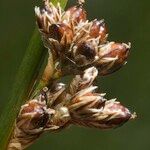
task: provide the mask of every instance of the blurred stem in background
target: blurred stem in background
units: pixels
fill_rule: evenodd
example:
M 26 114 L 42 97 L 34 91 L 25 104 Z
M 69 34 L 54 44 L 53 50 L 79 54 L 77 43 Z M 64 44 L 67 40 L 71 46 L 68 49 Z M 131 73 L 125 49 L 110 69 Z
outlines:
M 31 92 L 35 84 L 35 83 L 40 75 L 42 75 L 43 69 L 44 58 L 47 57 L 47 50 L 44 49 L 38 30 L 36 28 L 33 34 L 26 52 L 15 79 L 12 91 L 10 97 L 10 98 L 2 112 L 0 118 L 0 149 L 2 150 L 6 150 L 11 134 L 12 133 L 15 120 L 18 113 L 22 104 L 29 99 L 29 94 L 31 94 Z M 62 7 L 63 8 L 64 8 L 67 2 L 67 0 L 53 0 L 51 1 L 55 4 L 59 1 Z M 36 86 L 38 87 L 45 86 L 45 83 L 38 82 L 40 83 Z

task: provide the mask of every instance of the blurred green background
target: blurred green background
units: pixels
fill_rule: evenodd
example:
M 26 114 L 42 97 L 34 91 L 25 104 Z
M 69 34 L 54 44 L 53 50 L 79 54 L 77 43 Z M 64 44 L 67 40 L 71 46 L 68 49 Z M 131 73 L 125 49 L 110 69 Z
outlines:
M 150 1 L 148 0 L 86 0 L 86 8 L 88 12 L 89 19 L 100 18 L 104 18 L 109 28 L 109 40 L 124 42 L 130 41 L 132 45 L 131 53 L 126 66 L 117 72 L 109 76 L 105 77 L 99 79 L 99 86 L 101 91 L 108 93 L 106 98 L 112 98 L 117 97 L 120 101 L 138 114 L 138 119 L 130 122 L 119 128 L 113 130 L 103 131 L 95 129 L 88 129 L 76 127 L 71 127 L 60 133 L 51 133 L 44 135 L 34 144 L 27 150 L 63 150 L 118 150 L 150 150 L 150 118 L 149 114 L 150 108 L 150 45 Z M 7 103 L 9 93 L 10 93 L 12 85 L 14 81 L 15 75 L 23 57 L 30 38 L 35 25 L 34 13 L 33 9 L 35 5 L 39 5 L 40 1 L 38 0 L 31 1 L 31 0 L 22 1 L 18 0 L 10 1 L 0 0 L 0 113 L 5 103 Z M 71 0 L 68 5 L 75 2 Z

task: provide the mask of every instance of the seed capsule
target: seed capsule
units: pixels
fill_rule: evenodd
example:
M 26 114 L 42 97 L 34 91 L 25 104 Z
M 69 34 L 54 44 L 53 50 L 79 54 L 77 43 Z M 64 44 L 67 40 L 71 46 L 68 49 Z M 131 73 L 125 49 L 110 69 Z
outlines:
M 23 124 L 20 123 L 21 126 L 19 128 L 24 130 L 28 130 L 37 129 L 41 127 L 44 127 L 48 121 L 49 117 L 49 115 L 46 110 L 44 105 L 40 103 L 35 100 L 33 100 L 28 103 L 24 105 L 23 106 L 21 111 L 20 112 L 20 117 L 18 117 L 17 121 L 19 122 L 23 122 Z
M 132 118 L 132 115 L 129 110 L 118 102 L 113 102 L 113 100 L 109 100 L 111 101 L 106 101 L 104 107 L 103 112 L 107 114 L 108 116 L 108 118 L 103 120 L 103 121 L 100 122 L 103 124 L 105 124 L 105 128 L 108 128 L 117 127 L 124 124 L 126 122 L 131 118 Z
M 83 55 L 89 60 L 94 58 L 96 54 L 94 47 L 92 44 L 85 42 L 83 43 L 82 43 L 78 46 L 77 53 L 78 54 Z
M 93 43 L 88 42 L 84 42 L 82 43 L 81 43 L 77 46 L 74 54 L 75 60 L 78 65 L 86 65 L 92 61 L 93 61 L 96 55 L 96 53 L 94 45 L 91 44 Z
M 73 20 L 73 23 L 79 23 L 81 21 L 86 21 L 86 16 L 87 18 L 86 11 L 81 7 L 83 6 L 78 5 L 80 6 L 74 6 L 68 9 L 65 13 L 63 17 L 64 20 L 69 21 L 70 24 Z
M 100 49 L 99 53 L 99 57 L 100 59 L 97 65 L 99 70 L 100 75 L 106 75 L 114 72 L 121 68 L 126 62 L 129 52 L 130 45 L 129 45 L 122 43 L 116 43 L 112 42 L 105 45 L 105 46 Z
M 96 38 L 99 37 L 100 38 L 100 42 L 102 42 L 106 41 L 106 40 L 108 33 L 107 27 L 104 21 L 103 20 L 97 21 L 99 20 L 95 20 L 94 19 L 93 24 L 90 30 L 90 35 L 92 38 Z
M 49 28 L 49 38 L 52 38 L 59 41 L 60 43 L 61 41 L 64 45 L 65 42 L 67 42 L 67 44 L 71 43 L 73 37 L 73 33 L 71 29 L 72 28 L 70 28 L 65 24 L 61 23 L 59 24 L 52 24 Z M 61 38 L 65 37 L 66 41 L 62 41 L 63 39 Z

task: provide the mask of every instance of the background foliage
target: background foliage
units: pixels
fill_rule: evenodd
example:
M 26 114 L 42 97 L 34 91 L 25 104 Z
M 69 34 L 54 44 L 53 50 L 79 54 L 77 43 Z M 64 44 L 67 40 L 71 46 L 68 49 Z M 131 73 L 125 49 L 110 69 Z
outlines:
M 138 119 L 127 124 L 118 129 L 107 131 L 102 131 L 94 129 L 90 129 L 71 127 L 60 133 L 45 134 L 41 139 L 27 150 L 39 149 L 50 150 L 48 149 L 63 150 L 61 149 L 70 150 L 100 150 L 98 149 L 107 150 L 127 150 L 125 149 L 139 150 L 143 149 L 148 150 L 150 146 L 149 139 L 150 128 L 149 109 L 150 103 L 149 99 L 150 95 L 150 71 L 149 67 L 150 49 L 149 39 L 150 31 L 150 13 L 149 9 L 150 1 L 148 0 L 95 0 L 87 0 L 86 7 L 88 11 L 89 19 L 100 18 L 104 18 L 108 25 L 110 34 L 108 39 L 116 41 L 125 42 L 131 41 L 132 45 L 131 53 L 127 64 L 124 68 L 112 75 L 104 78 L 100 78 L 98 82 L 99 82 L 100 91 L 107 92 L 107 97 L 109 98 L 116 97 L 124 104 L 138 113 Z M 39 1 L 36 0 L 32 2 L 30 0 L 22 1 L 17 0 L 13 1 L 9 1 L 0 0 L 0 19 L 1 17 L 0 26 L 0 113 L 7 101 L 16 73 L 24 54 L 35 25 L 35 21 L 33 9 L 34 5 L 39 5 Z M 75 1 L 71 0 L 69 5 L 73 2 Z

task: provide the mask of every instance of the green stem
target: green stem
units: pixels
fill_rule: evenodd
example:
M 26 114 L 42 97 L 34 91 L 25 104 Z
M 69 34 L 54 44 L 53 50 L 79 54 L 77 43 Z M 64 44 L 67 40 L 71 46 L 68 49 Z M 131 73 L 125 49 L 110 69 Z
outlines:
M 22 104 L 29 99 L 29 95 L 35 83 L 35 81 L 39 75 L 40 73 L 38 72 L 42 65 L 43 61 L 47 54 L 46 49 L 45 51 L 41 40 L 41 38 L 37 29 L 35 29 L 28 48 L 27 48 L 26 52 L 15 79 L 11 95 L 7 104 L 4 108 L 1 114 L 0 119 L 0 150 L 6 150 L 8 145 L 11 134 L 13 130 L 15 120 L 18 113 Z M 63 8 L 64 8 L 67 2 L 67 0 L 60 0 L 60 3 Z M 51 1 L 55 3 L 58 2 L 57 0 L 53 0 Z M 41 68 L 40 71 L 42 70 Z
M 6 106 L 2 112 L 0 119 L 0 149 L 2 150 L 6 150 L 7 145 L 12 132 L 15 119 L 19 111 L 22 104 L 27 100 L 28 96 L 28 94 L 34 83 L 34 79 L 36 78 L 37 73 L 37 69 L 39 66 L 39 62 L 41 62 L 41 59 L 44 54 L 45 54 L 44 50 L 39 33 L 37 29 L 35 29 L 28 48 L 27 49 L 24 57 L 17 74 L 9 100 Z

